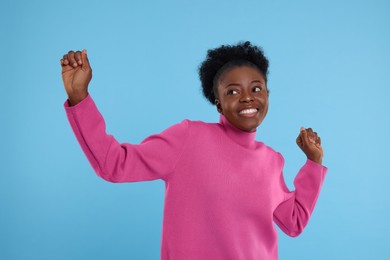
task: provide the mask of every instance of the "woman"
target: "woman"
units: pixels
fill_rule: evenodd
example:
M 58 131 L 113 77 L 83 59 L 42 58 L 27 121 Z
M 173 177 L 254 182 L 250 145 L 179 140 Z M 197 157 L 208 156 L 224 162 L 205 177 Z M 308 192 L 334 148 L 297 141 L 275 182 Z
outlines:
M 71 126 L 84 152 L 98 176 L 110 182 L 132 182 L 162 179 L 166 185 L 161 252 L 161 260 L 219 259 L 277 259 L 277 235 L 273 221 L 289 236 L 298 236 L 307 224 L 316 202 L 327 170 L 322 164 L 323 151 L 320 138 L 312 129 L 302 128 L 296 142 L 308 158 L 294 180 L 295 191 L 290 192 L 284 182 L 282 172 L 284 161 L 282 155 L 261 142 L 255 141 L 256 130 L 266 116 L 268 109 L 268 93 L 267 83 L 268 61 L 260 48 L 246 42 L 231 46 L 223 46 L 209 51 L 199 70 L 204 95 L 217 109 L 220 114 L 220 123 L 214 123 L 185 120 L 158 134 L 148 137 L 140 144 L 118 143 L 113 136 L 106 134 L 105 122 L 88 91 L 88 87 L 92 74 L 86 51 L 70 52 L 61 59 L 63 80 L 68 99 L 64 105 Z

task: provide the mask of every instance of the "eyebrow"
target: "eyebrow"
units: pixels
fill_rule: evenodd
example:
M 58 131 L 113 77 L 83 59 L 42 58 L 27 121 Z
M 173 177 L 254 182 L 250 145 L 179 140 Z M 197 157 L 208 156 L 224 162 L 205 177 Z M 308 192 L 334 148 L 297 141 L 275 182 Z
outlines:
M 226 88 L 232 86 L 241 86 L 241 84 L 237 83 L 229 83 L 229 84 L 224 87 Z M 265 83 L 260 80 L 254 80 L 250 83 L 252 84 L 253 83 L 259 83 L 263 84 Z

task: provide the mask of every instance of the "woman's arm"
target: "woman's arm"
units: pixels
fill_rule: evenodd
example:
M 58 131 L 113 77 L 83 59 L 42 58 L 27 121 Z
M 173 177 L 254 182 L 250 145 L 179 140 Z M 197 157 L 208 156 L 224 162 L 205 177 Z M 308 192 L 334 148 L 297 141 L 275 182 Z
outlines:
M 281 229 L 286 234 L 293 237 L 298 236 L 303 230 L 307 224 L 311 216 L 320 193 L 321 188 L 327 171 L 327 168 L 317 163 L 307 159 L 306 163 L 300 170 L 294 180 L 295 191 L 291 192 L 288 189 L 281 173 L 280 180 L 280 185 L 285 195 L 284 201 L 278 205 L 274 212 L 274 221 Z
M 174 171 L 176 164 L 185 145 L 188 134 L 188 121 L 184 121 L 167 129 L 160 134 L 153 135 L 144 140 L 141 144 L 136 145 L 127 143 L 119 143 L 113 136 L 106 133 L 106 125 L 104 119 L 93 100 L 87 91 L 87 89 L 92 73 L 85 51 L 74 53 L 70 52 L 61 60 L 64 85 L 69 98 L 64 104 L 68 120 L 73 131 L 81 147 L 97 175 L 110 182 L 127 182 L 144 181 L 158 179 L 166 179 L 168 175 Z
M 278 206 L 274 212 L 274 219 L 276 224 L 287 234 L 291 236 L 298 236 L 307 224 L 316 204 L 327 170 L 327 168 L 322 165 L 322 159 L 324 154 L 320 137 L 310 128 L 306 129 L 301 127 L 300 133 L 297 138 L 296 143 L 307 156 L 307 160 L 304 166 L 301 168 L 294 181 L 295 191 L 290 192 L 284 182 L 283 175 L 280 176 L 280 185 L 283 191 L 286 195 L 284 201 Z

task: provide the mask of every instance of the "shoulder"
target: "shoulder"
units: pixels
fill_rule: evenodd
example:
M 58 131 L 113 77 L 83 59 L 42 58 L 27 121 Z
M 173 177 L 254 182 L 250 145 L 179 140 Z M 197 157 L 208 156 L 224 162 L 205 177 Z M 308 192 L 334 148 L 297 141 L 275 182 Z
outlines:
M 187 125 L 187 127 L 196 132 L 203 131 L 215 131 L 221 129 L 221 125 L 218 123 L 214 123 L 206 122 L 199 120 L 191 120 L 185 119 L 179 124 L 183 124 Z
M 213 132 L 217 131 L 220 127 L 220 125 L 216 123 L 208 123 L 203 121 L 197 120 L 193 120 L 185 119 L 180 122 L 170 126 L 170 127 L 166 128 L 162 133 L 177 134 L 188 134 L 189 132 L 197 134 L 198 133 L 203 133 L 203 134 L 208 131 Z
M 273 159 L 272 160 L 277 162 L 283 166 L 284 164 L 284 158 L 281 153 L 275 150 L 271 147 L 262 142 L 258 141 L 256 141 L 257 143 L 257 147 L 256 149 L 262 150 L 263 153 L 266 154 L 269 159 Z
M 185 119 L 175 126 L 176 128 L 180 128 L 181 130 L 185 130 L 186 134 L 186 136 L 190 139 L 192 143 L 196 143 L 203 142 L 209 143 L 217 140 L 222 135 L 223 131 L 222 126 L 218 123 L 211 123 L 203 121 L 197 120 L 193 120 Z

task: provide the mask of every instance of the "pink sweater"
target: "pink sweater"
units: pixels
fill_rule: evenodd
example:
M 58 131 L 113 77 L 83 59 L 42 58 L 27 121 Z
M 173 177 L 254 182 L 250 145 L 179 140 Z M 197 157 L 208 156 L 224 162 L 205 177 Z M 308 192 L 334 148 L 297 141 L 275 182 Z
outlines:
M 76 137 L 97 175 L 110 182 L 132 182 L 162 179 L 166 186 L 163 221 L 161 252 L 161 259 L 166 260 L 272 260 L 278 258 L 277 245 L 277 233 L 273 221 L 289 236 L 298 236 L 307 224 L 316 202 L 326 173 L 327 168 L 308 160 L 300 170 L 294 181 L 295 191 L 290 192 L 284 182 L 282 172 L 284 160 L 281 154 L 262 143 L 255 140 L 255 133 L 243 132 L 229 123 L 224 116 L 220 116 L 220 123 L 209 123 L 185 120 L 167 129 L 161 133 L 148 137 L 140 144 L 118 143 L 113 136 L 106 134 L 105 122 L 90 95 L 76 106 L 69 107 L 67 100 L 64 105 L 68 119 Z

